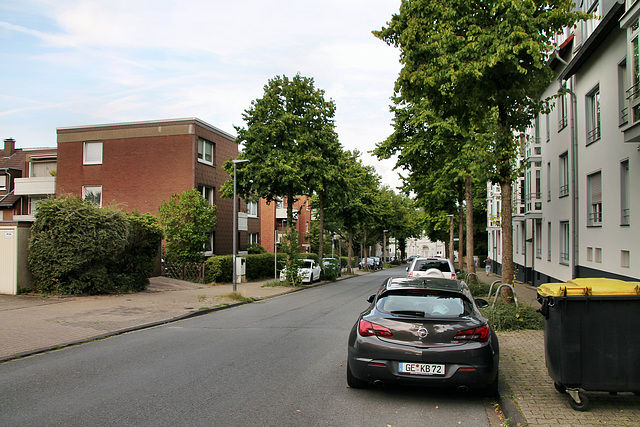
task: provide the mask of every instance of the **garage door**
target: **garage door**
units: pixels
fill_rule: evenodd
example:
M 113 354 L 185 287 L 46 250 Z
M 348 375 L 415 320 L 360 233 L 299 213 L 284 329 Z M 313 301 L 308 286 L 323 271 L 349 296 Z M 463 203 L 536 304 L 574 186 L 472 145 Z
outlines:
M 17 276 L 18 238 L 17 227 L 0 227 L 0 294 L 10 294 L 15 295 L 17 292 Z

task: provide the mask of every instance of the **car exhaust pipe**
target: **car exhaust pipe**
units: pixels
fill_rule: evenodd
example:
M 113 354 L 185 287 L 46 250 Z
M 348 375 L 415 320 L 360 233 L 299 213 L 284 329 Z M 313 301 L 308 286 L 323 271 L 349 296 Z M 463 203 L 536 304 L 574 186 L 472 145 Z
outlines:
M 381 387 L 385 385 L 384 381 L 378 379 L 373 382 L 374 386 L 379 387 Z
M 457 387 L 457 391 L 460 392 L 467 392 L 469 391 L 469 387 L 465 385 L 461 385 Z

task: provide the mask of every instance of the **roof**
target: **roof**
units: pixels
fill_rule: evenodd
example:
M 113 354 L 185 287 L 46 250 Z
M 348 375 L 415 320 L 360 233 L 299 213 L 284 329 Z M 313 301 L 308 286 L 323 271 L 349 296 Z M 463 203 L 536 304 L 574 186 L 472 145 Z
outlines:
M 590 56 L 594 54 L 602 43 L 613 30 L 620 28 L 619 21 L 620 17 L 624 14 L 625 7 L 624 3 L 615 3 L 590 36 L 583 44 L 575 55 L 559 76 L 560 80 L 565 80 L 577 73 L 582 66 L 589 60 Z
M 90 125 L 67 127 L 56 127 L 57 134 L 81 132 L 87 132 L 99 130 L 111 130 L 115 128 L 123 129 L 124 128 L 133 128 L 156 127 L 163 125 L 176 125 L 193 123 L 220 135 L 232 140 L 235 140 L 235 136 L 205 122 L 197 118 L 193 117 L 192 118 L 172 119 L 145 121 Z
M 5 208 L 9 208 L 14 206 L 15 204 L 22 196 L 9 193 L 11 194 L 0 196 L 0 207 Z
M 460 281 L 452 279 L 439 278 L 435 277 L 415 278 L 408 278 L 402 277 L 400 278 L 390 278 L 386 285 L 386 290 L 407 289 L 420 289 L 437 290 L 461 292 L 463 288 Z

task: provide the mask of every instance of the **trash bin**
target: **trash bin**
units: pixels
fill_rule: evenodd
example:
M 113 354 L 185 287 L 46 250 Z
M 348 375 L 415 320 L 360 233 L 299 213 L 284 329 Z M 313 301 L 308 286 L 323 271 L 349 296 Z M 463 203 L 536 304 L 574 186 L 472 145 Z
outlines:
M 547 370 L 559 392 L 566 392 L 571 396 L 570 403 L 575 410 L 587 411 L 589 406 L 588 398 L 579 390 L 613 392 L 640 392 L 640 342 L 637 331 L 640 321 L 640 282 L 627 282 L 618 280 L 598 278 L 573 279 L 566 283 L 553 283 L 541 285 L 538 289 L 538 300 L 541 304 L 539 311 L 545 318 L 544 340 Z

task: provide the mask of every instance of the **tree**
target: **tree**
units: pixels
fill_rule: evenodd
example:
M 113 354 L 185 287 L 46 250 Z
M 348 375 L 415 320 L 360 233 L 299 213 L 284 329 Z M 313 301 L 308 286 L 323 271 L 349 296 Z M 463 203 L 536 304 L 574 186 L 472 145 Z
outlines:
M 403 67 L 397 80 L 394 101 L 402 111 L 404 107 L 430 112 L 433 116 L 445 120 L 452 117 L 458 127 L 471 134 L 476 126 L 492 124 L 493 136 L 482 149 L 487 155 L 476 160 L 488 165 L 487 174 L 492 181 L 500 184 L 502 192 L 502 282 L 513 283 L 513 256 L 511 202 L 511 184 L 517 169 L 514 161 L 517 148 L 516 134 L 523 132 L 537 113 L 547 106 L 548 100 L 540 100 L 539 96 L 553 78 L 552 70 L 547 65 L 548 53 L 553 51 L 552 36 L 588 15 L 573 11 L 573 1 L 566 0 L 403 0 L 398 14 L 393 16 L 387 27 L 373 33 L 389 44 L 400 48 Z
M 354 235 L 360 226 L 364 231 L 374 215 L 375 200 L 379 185 L 379 177 L 372 167 L 364 165 L 359 158 L 360 154 L 356 149 L 352 152 L 344 151 L 338 161 L 339 169 L 341 173 L 340 183 L 341 189 L 340 194 L 333 194 L 325 207 L 331 221 L 341 226 L 348 238 L 348 257 L 349 263 L 347 267 L 348 272 L 351 272 L 352 266 Z
M 315 191 L 323 191 L 322 175 L 326 167 L 325 156 L 338 144 L 334 128 L 335 103 L 324 98 L 324 91 L 314 88 L 314 79 L 296 75 L 293 79 L 277 76 L 265 84 L 263 97 L 253 101 L 243 115 L 246 127 L 235 127 L 238 134 L 236 142 L 245 146 L 239 158 L 251 160 L 236 171 L 238 194 L 246 200 L 264 198 L 269 203 L 285 197 L 287 201 L 287 268 L 293 280 L 296 276 L 297 239 L 295 235 L 293 206 L 298 195 L 310 195 Z M 222 188 L 223 195 L 229 195 L 232 184 L 228 180 Z M 231 161 L 224 164 L 227 172 L 233 171 Z
M 204 258 L 204 249 L 209 239 L 209 232 L 215 228 L 217 222 L 216 207 L 211 205 L 196 189 L 189 189 L 180 194 L 173 194 L 169 201 L 163 201 L 159 209 L 159 217 L 164 229 L 167 241 L 166 246 L 169 259 L 176 262 L 201 262 Z

